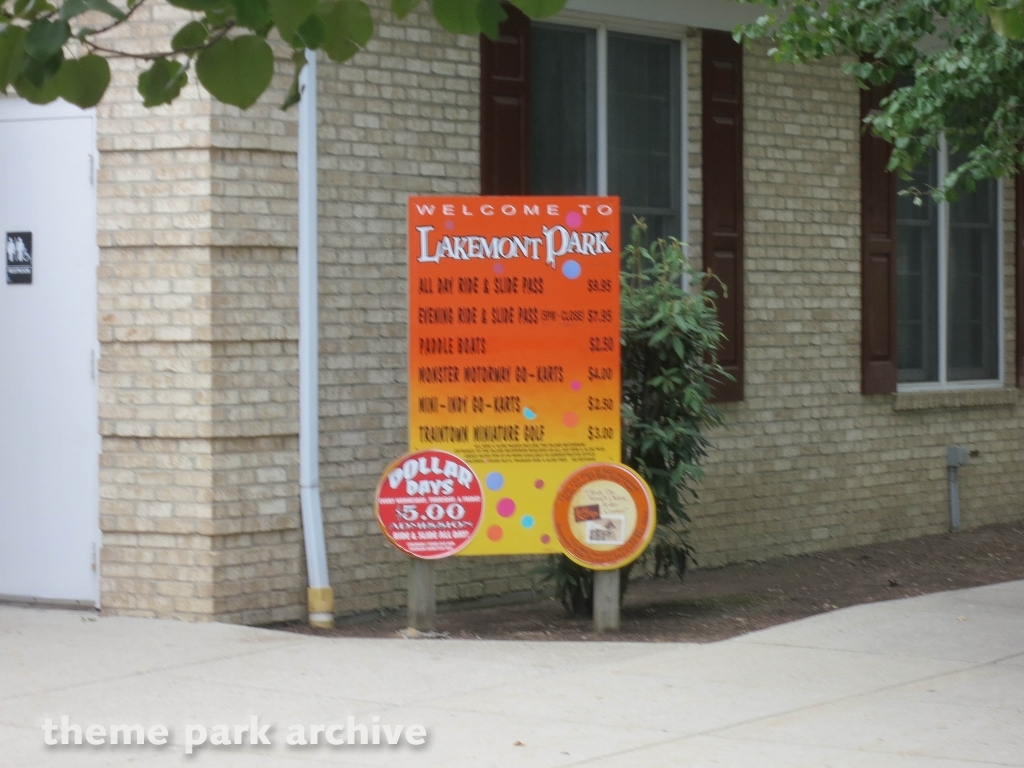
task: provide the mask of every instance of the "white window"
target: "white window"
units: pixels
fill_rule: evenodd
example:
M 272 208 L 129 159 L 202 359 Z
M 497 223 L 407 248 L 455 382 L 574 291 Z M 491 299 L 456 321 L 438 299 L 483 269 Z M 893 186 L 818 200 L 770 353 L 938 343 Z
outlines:
M 683 44 L 680 38 L 655 36 L 573 22 L 569 24 L 534 23 L 531 27 L 530 115 L 530 194 L 609 194 L 621 197 L 624 236 L 636 215 L 647 219 L 650 237 L 685 236 L 683 152 L 684 106 Z
M 955 202 L 936 203 L 926 196 L 918 206 L 911 195 L 897 197 L 897 279 L 898 377 L 900 390 L 1000 386 L 1002 379 L 1002 186 L 996 179 L 979 182 L 973 191 L 961 193 Z M 944 142 L 926 165 L 918 169 L 910 181 L 899 180 L 898 190 L 932 188 L 958 158 L 948 154 Z

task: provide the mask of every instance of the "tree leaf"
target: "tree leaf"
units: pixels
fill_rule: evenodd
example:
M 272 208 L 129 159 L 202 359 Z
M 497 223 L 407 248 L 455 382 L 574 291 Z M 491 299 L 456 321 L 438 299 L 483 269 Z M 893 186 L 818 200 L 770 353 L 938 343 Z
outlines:
M 293 105 L 299 102 L 301 98 L 301 94 L 299 82 L 301 72 L 307 62 L 306 56 L 304 50 L 293 51 L 292 60 L 295 66 L 293 78 L 289 91 L 281 107 L 282 110 L 286 110 Z
M 21 71 L 24 52 L 25 29 L 15 25 L 8 25 L 0 33 L 0 93 L 5 93 L 7 88 Z
M 65 0 L 58 13 L 58 18 L 62 21 L 66 21 L 90 10 L 101 12 L 117 20 L 122 20 L 126 17 L 126 13 L 108 0 Z
M 81 58 L 65 60 L 53 79 L 59 95 L 67 101 L 84 109 L 94 106 L 100 101 L 110 81 L 110 69 L 106 58 L 93 54 L 89 54 Z
M 55 83 L 55 78 L 51 77 L 45 80 L 41 86 L 34 85 L 25 75 L 20 75 L 13 83 L 16 92 L 20 96 L 31 103 L 36 104 L 45 104 L 50 103 L 57 99 L 59 95 Z
M 225 0 L 225 2 L 219 4 L 204 13 L 203 20 L 210 29 L 222 28 L 226 26 L 235 19 L 236 11 L 233 5 Z
M 359 47 L 349 40 L 345 38 L 330 37 L 330 28 L 325 25 L 326 33 L 324 38 L 322 47 L 332 61 L 339 63 L 346 61 L 356 55 L 360 51 Z
M 50 21 L 46 19 L 40 19 L 31 24 L 25 37 L 24 50 L 27 55 L 41 62 L 49 59 L 59 52 L 70 37 L 70 28 L 66 21 Z
M 83 0 L 65 0 L 59 11 L 58 18 L 61 21 L 66 21 L 90 10 L 88 4 Z
M 30 82 L 35 88 L 40 88 L 56 74 L 64 60 L 63 50 L 58 50 L 54 55 L 44 61 L 25 55 L 22 58 L 21 76 Z
M 453 34 L 479 34 L 481 30 L 480 20 L 477 15 L 477 7 L 480 0 L 433 0 L 433 14 L 442 27 Z
M 44 17 L 51 17 L 56 13 L 57 9 L 50 3 L 45 0 L 15 0 L 14 7 L 14 17 L 29 21 Z
M 510 0 L 512 4 L 519 8 L 524 14 L 531 18 L 543 18 L 557 14 L 566 5 L 566 0 Z
M 210 12 L 224 7 L 227 3 L 223 0 L 166 0 L 170 5 L 188 10 L 199 12 Z
M 991 25 L 994 31 L 1001 36 L 1005 37 L 1005 9 L 1001 8 L 990 8 L 987 12 L 990 18 Z
M 293 39 L 292 45 L 295 46 L 296 42 L 305 48 L 313 50 L 320 48 L 326 36 L 326 28 L 322 19 L 315 14 L 311 14 L 298 29 Z
M 123 11 L 108 0 L 84 0 L 90 9 L 102 12 L 111 17 L 117 20 L 122 20 L 127 16 Z
M 173 51 L 178 51 L 197 48 L 203 45 L 208 38 L 209 32 L 205 24 L 199 21 L 192 21 L 180 28 L 171 41 L 171 47 Z
M 246 109 L 254 103 L 270 84 L 274 71 L 274 59 L 272 50 L 265 40 L 255 35 L 245 35 L 236 38 L 222 39 L 200 54 L 196 62 L 196 73 L 203 86 L 219 101 Z
M 325 24 L 325 34 L 323 44 L 324 50 L 333 61 L 340 63 L 352 57 L 372 38 L 374 26 L 368 7 L 358 0 L 338 0 L 320 6 L 317 13 Z
M 283 40 L 290 41 L 295 35 L 298 30 L 311 15 L 317 6 L 319 0 L 268 0 L 270 14 Z
M 420 0 L 391 0 L 391 10 L 399 19 L 403 19 L 419 4 Z
M 368 6 L 360 0 L 338 0 L 332 13 L 332 17 L 351 41 L 361 47 L 365 46 L 374 35 L 374 24 Z
M 483 33 L 490 39 L 496 41 L 498 38 L 500 24 L 508 18 L 507 14 L 503 8 L 500 0 L 480 0 L 477 9 L 477 18 Z
M 1001 36 L 1011 40 L 1019 40 L 1024 39 L 1024 14 L 1020 7 L 1014 8 L 998 8 L 990 7 L 988 12 L 993 30 Z
M 254 31 L 263 36 L 267 34 L 274 23 L 270 13 L 267 0 L 230 0 L 235 12 L 237 23 L 241 26 Z
M 182 88 L 188 81 L 187 64 L 162 58 L 154 61 L 150 68 L 139 75 L 138 80 L 138 90 L 144 100 L 144 106 L 148 108 L 170 103 L 178 96 Z

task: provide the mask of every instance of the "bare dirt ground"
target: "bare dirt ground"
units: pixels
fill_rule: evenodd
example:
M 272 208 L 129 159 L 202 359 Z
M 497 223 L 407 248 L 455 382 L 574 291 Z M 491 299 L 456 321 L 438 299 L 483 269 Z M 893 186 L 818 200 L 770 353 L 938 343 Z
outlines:
M 589 619 L 569 616 L 554 598 L 543 597 L 521 604 L 466 610 L 447 610 L 438 615 L 438 633 L 453 638 L 548 640 L 602 640 L 711 642 L 846 606 L 1020 579 L 1024 579 L 1024 520 L 1014 523 L 990 526 L 956 534 L 935 535 L 917 539 L 689 572 L 683 582 L 674 578 L 631 581 L 622 609 L 621 631 L 596 637 Z M 405 626 L 404 615 L 391 615 L 368 621 L 343 625 L 331 630 L 314 630 L 303 624 L 276 625 L 281 629 L 332 636 L 357 637 L 393 637 Z

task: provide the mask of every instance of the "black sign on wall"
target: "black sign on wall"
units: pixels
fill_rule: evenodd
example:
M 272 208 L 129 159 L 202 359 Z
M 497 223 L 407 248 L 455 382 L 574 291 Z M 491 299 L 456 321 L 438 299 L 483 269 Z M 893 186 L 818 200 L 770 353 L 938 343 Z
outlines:
M 32 254 L 32 232 L 7 232 L 5 246 L 6 258 L 6 283 L 11 284 L 31 284 L 33 267 Z

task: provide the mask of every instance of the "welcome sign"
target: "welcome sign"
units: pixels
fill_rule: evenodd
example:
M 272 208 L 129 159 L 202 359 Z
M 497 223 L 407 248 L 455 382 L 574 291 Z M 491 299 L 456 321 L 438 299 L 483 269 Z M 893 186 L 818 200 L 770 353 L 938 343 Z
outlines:
M 593 462 L 620 462 L 620 244 L 618 199 L 609 197 L 414 197 L 409 200 L 409 377 L 410 451 L 438 450 L 454 454 L 470 466 L 483 485 L 483 518 L 471 540 L 457 549 L 459 555 L 493 555 L 562 552 L 552 517 L 558 487 L 576 470 Z

